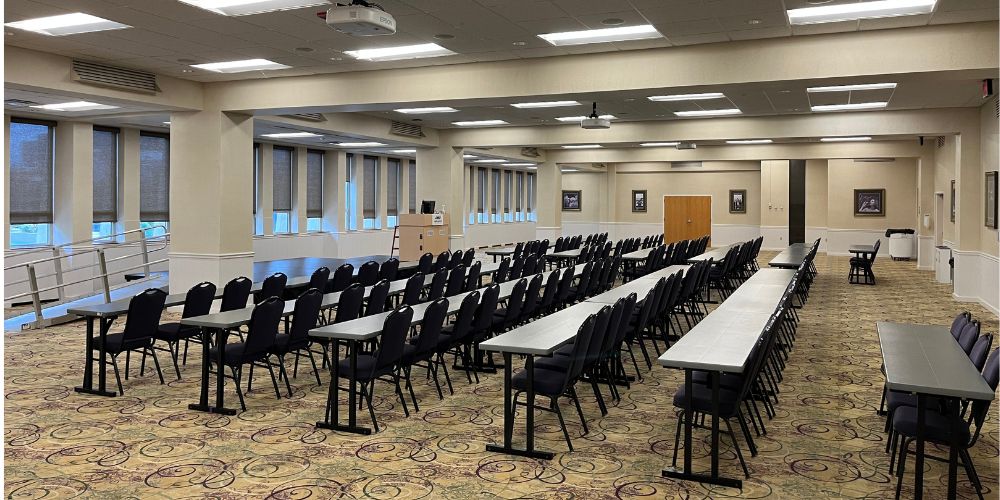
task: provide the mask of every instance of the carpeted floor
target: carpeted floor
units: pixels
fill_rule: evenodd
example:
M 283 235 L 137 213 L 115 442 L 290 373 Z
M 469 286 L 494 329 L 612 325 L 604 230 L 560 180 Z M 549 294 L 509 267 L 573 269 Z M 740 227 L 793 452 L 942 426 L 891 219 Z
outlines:
M 59 498 L 77 496 L 108 498 L 563 498 L 836 498 L 869 499 L 893 497 L 896 478 L 889 475 L 882 418 L 876 415 L 882 381 L 875 320 L 946 325 L 963 308 L 984 321 L 984 331 L 996 333 L 997 318 L 978 305 L 953 302 L 949 286 L 935 284 L 931 273 L 914 271 L 914 263 L 881 259 L 876 266 L 878 287 L 847 285 L 848 258 L 818 256 L 819 276 L 801 316 L 802 322 L 781 389 L 776 418 L 767 422 L 768 435 L 757 440 L 761 454 L 748 460 L 752 476 L 741 491 L 663 479 L 659 472 L 670 462 L 676 420 L 670 402 L 681 378 L 677 372 L 655 367 L 602 419 L 592 396 L 583 401 L 591 432 L 585 436 L 573 410 L 566 419 L 577 451 L 568 454 L 555 416 L 538 415 L 538 447 L 558 453 L 547 463 L 485 452 L 484 447 L 500 439 L 502 416 L 502 374 L 488 375 L 475 387 L 456 376 L 456 393 L 438 401 L 433 385 L 416 376 L 421 411 L 405 419 L 389 385 L 379 384 L 375 397 L 382 432 L 368 437 L 314 429 L 323 412 L 329 373 L 323 373 L 324 386 L 318 388 L 309 370 L 293 380 L 294 398 L 276 400 L 265 373 L 247 399 L 248 411 L 229 418 L 187 410 L 198 395 L 200 356 L 196 349 L 177 382 L 166 355 L 160 355 L 168 385 L 160 386 L 154 374 L 139 378 L 135 365 L 123 397 L 107 398 L 75 394 L 82 373 L 84 324 L 80 322 L 33 332 L 5 335 L 5 495 L 14 498 Z M 972 453 L 989 498 L 998 498 L 998 422 L 996 404 Z M 930 462 L 925 477 L 925 498 L 944 498 L 946 465 Z M 721 467 L 726 476 L 741 474 L 731 446 L 724 446 Z M 707 468 L 707 432 L 696 432 L 696 467 Z M 966 476 L 960 472 L 960 498 L 976 498 Z M 912 481 L 908 481 L 903 497 L 912 497 Z M 229 405 L 238 405 L 230 384 Z

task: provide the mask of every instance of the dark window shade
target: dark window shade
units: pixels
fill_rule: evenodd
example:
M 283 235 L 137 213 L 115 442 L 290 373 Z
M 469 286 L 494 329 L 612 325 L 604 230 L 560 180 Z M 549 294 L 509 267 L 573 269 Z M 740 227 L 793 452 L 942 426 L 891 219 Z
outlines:
M 521 212 L 522 208 L 524 189 L 524 172 L 516 172 L 516 186 L 515 209 L 516 212 Z
M 398 216 L 399 208 L 399 197 L 401 196 L 400 181 L 400 160 L 396 159 L 387 159 L 387 216 Z
M 260 154 L 260 145 L 257 143 L 253 143 L 253 162 L 252 166 L 253 174 L 253 192 L 252 196 L 253 204 L 253 212 L 255 215 L 258 205 L 258 200 L 257 196 L 258 192 L 258 182 Z
M 513 171 L 504 171 L 504 213 L 510 213 L 511 209 L 511 203 L 513 183 Z
M 488 173 L 486 168 L 479 168 L 478 171 L 478 212 L 481 213 L 485 212 L 486 201 L 487 197 L 487 189 Z
M 290 211 L 292 206 L 292 169 L 294 150 L 291 148 L 280 147 L 274 146 L 273 151 L 273 211 L 281 212 Z
M 536 197 L 536 176 L 532 173 L 527 173 L 527 212 L 533 212 L 535 207 Z
M 323 207 L 323 175 L 324 151 L 308 150 L 307 155 L 307 176 L 306 180 L 307 188 L 307 217 L 312 218 L 317 218 L 322 217 Z
M 469 202 L 468 209 L 469 213 L 475 213 L 475 198 L 475 182 L 476 170 L 473 166 L 468 166 L 469 190 Z
M 363 219 L 374 219 L 377 215 L 378 157 L 365 156 L 363 170 Z
M 54 128 L 46 124 L 11 119 L 9 138 L 10 158 L 10 224 L 18 224 L 51 223 L 53 219 L 53 142 Z
M 408 181 L 409 199 L 409 213 L 417 213 L 417 179 L 416 160 L 410 160 L 409 165 L 409 177 Z
M 165 222 L 169 220 L 169 137 L 165 135 L 142 132 L 140 136 L 140 220 L 148 222 Z
M 495 214 L 499 213 L 498 210 L 501 181 L 500 171 L 496 170 L 492 170 L 492 186 L 491 209 L 491 213 Z
M 119 134 L 117 129 L 95 128 L 93 134 L 93 222 L 115 222 L 117 218 L 117 178 L 118 156 L 118 140 Z

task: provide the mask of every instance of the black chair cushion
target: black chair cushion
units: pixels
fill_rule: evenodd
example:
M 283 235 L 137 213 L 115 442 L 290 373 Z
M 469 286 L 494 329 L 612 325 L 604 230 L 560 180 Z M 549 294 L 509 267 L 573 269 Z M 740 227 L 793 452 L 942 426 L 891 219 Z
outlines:
M 225 345 L 224 358 L 224 363 L 228 366 L 239 366 L 244 364 L 243 355 L 244 355 L 245 345 L 242 341 L 238 343 L 229 343 Z M 214 361 L 218 355 L 218 347 L 212 347 L 209 354 L 211 359 Z
M 287 334 L 278 334 L 275 338 L 275 342 L 269 352 L 280 355 L 286 354 L 294 350 L 306 348 L 309 342 L 308 339 L 302 339 L 294 344 L 292 345 L 289 344 L 291 336 Z
M 375 358 L 369 354 L 358 354 L 357 359 L 357 374 L 356 379 L 363 382 L 370 381 L 372 377 L 372 370 L 375 364 Z M 339 377 L 348 378 L 350 375 L 350 358 L 338 360 Z M 389 369 L 384 369 L 383 372 L 389 373 Z M 382 374 L 375 374 L 376 377 Z
M 696 412 L 710 413 L 712 409 L 712 391 L 709 387 L 699 384 L 693 384 L 692 408 Z M 719 416 L 723 418 L 727 418 L 735 415 L 738 409 L 739 399 L 738 401 L 739 393 L 738 392 L 720 387 L 719 396 Z M 674 406 L 678 408 L 685 408 L 686 388 L 683 384 L 675 394 L 673 401 Z
M 720 388 L 732 390 L 738 390 L 742 386 L 743 380 L 742 376 L 731 374 L 722 374 L 720 378 Z M 692 378 L 694 382 L 710 387 L 711 380 L 708 372 L 702 371 L 694 371 Z
M 550 397 L 557 397 L 561 395 L 564 384 L 567 374 L 563 371 L 557 371 L 535 367 L 533 382 L 535 393 Z M 512 377 L 512 386 L 515 390 L 522 391 L 527 391 L 527 372 L 523 370 Z
M 949 417 L 934 411 L 925 411 L 925 431 L 924 435 L 926 440 L 940 444 L 948 444 L 951 438 Z M 915 407 L 903 406 L 894 411 L 892 424 L 895 431 L 902 435 L 915 438 L 917 430 L 917 418 L 918 414 Z M 964 422 L 960 422 L 959 437 L 960 443 L 968 443 L 970 439 L 969 426 Z
M 117 354 L 129 350 L 139 349 L 150 346 L 154 340 L 150 337 L 135 339 L 123 344 L 124 340 L 124 333 L 108 334 L 105 343 L 105 349 L 107 353 Z M 96 350 L 100 348 L 95 341 L 94 348 Z
M 535 369 L 542 369 L 565 372 L 569 367 L 571 359 L 569 356 L 557 356 L 538 358 L 535 362 Z
M 153 334 L 155 339 L 171 342 L 200 336 L 200 330 L 198 327 L 183 325 L 179 323 L 172 322 L 159 325 L 157 332 Z

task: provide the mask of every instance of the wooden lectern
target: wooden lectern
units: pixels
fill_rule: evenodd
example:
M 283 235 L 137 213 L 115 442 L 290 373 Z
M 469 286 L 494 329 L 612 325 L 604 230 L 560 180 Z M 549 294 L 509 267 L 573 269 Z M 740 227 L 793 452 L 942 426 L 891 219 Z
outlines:
M 399 261 L 416 261 L 425 253 L 429 252 L 436 255 L 449 249 L 450 231 L 448 214 L 399 214 Z

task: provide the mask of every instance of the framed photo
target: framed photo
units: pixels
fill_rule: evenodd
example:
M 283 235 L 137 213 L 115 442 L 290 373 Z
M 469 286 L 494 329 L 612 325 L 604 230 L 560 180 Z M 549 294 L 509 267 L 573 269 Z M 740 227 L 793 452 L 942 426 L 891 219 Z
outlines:
M 747 190 L 729 190 L 729 212 L 732 213 L 745 214 L 747 209 L 746 207 L 747 201 Z
M 632 190 L 632 212 L 647 212 L 647 190 Z
M 581 190 L 562 190 L 562 211 L 581 211 Z
M 994 229 L 998 229 L 998 222 L 997 218 L 998 206 L 997 192 L 998 188 L 998 171 L 994 171 L 985 173 L 985 226 Z
M 951 179 L 950 184 L 950 221 L 955 223 L 956 217 L 956 181 Z
M 854 189 L 854 212 L 855 216 L 885 216 L 885 189 Z

